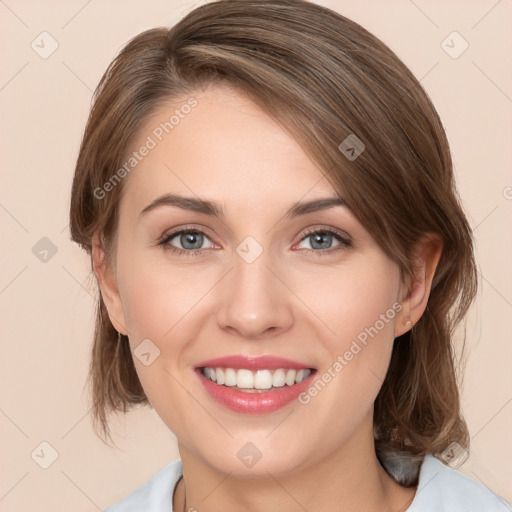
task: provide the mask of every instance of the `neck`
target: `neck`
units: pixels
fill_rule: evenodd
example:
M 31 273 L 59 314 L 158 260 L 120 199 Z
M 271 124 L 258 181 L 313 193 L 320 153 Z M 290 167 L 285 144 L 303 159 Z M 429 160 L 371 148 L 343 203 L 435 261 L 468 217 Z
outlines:
M 406 511 L 414 497 L 415 489 L 401 487 L 384 471 L 375 454 L 372 428 L 364 437 L 366 441 L 363 449 L 360 438 L 350 441 L 321 460 L 300 470 L 276 476 L 270 471 L 260 477 L 252 479 L 234 476 L 232 472 L 222 473 L 198 457 L 179 443 L 179 449 L 183 467 L 183 478 L 178 485 L 174 498 L 174 512 L 181 512 L 186 510 L 236 512 L 243 510 L 250 512 L 274 511 L 279 512 L 295 512 L 301 508 L 310 512 L 341 511 L 345 512 L 366 511 Z

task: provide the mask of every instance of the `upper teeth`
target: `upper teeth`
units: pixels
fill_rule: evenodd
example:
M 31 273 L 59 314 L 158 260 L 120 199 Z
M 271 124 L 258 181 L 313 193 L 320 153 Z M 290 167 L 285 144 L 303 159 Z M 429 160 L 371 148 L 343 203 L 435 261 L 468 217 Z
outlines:
M 311 370 L 307 369 L 302 369 L 298 370 L 292 369 L 261 370 L 253 371 L 247 369 L 217 368 L 206 367 L 202 369 L 205 377 L 219 384 L 229 386 L 235 386 L 245 389 L 269 389 L 272 387 L 283 387 L 285 384 L 291 386 L 304 380 L 311 374 Z

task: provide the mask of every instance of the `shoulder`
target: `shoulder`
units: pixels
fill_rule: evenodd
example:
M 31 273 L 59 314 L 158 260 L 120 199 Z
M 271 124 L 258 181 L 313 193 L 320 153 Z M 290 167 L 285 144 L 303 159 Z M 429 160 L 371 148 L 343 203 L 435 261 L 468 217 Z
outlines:
M 172 496 L 176 484 L 182 475 L 182 466 L 180 460 L 176 460 L 163 468 L 145 484 L 134 491 L 121 501 L 107 508 L 104 512 L 172 512 Z
M 458 471 L 447 466 L 433 456 L 429 454 L 424 459 L 421 465 L 417 491 L 413 502 L 406 512 L 470 512 L 474 511 L 499 512 L 512 512 L 511 506 L 500 497 L 482 485 Z

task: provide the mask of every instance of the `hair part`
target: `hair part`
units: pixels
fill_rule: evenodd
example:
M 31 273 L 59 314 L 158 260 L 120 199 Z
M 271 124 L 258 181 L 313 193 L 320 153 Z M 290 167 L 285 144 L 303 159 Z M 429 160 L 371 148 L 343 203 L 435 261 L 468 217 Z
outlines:
M 442 241 L 443 251 L 435 273 L 426 310 L 414 328 L 395 340 L 389 370 L 375 403 L 374 421 L 377 454 L 384 460 L 392 454 L 406 454 L 412 461 L 427 453 L 439 454 L 454 440 L 467 450 L 470 438 L 461 412 L 452 342 L 454 331 L 465 315 L 475 295 L 477 280 L 471 231 L 456 191 L 449 147 L 441 121 L 426 92 L 401 60 L 383 43 L 358 24 L 322 6 L 300 0 L 219 0 L 194 9 L 172 28 L 158 28 L 146 31 L 132 39 L 112 62 L 97 87 L 75 169 L 70 210 L 71 238 L 91 254 L 93 234 L 98 233 L 105 248 L 107 264 L 114 264 L 113 254 L 123 182 L 118 183 L 101 201 L 93 193 L 117 172 L 143 122 L 164 102 L 216 84 L 226 84 L 242 92 L 282 125 L 298 142 L 388 256 L 397 263 L 406 279 L 414 276 L 414 247 L 427 234 L 434 234 Z M 99 294 L 90 372 L 94 421 L 103 438 L 109 437 L 108 414 L 113 411 L 126 412 L 132 405 L 149 403 L 137 375 L 126 336 L 118 343 L 117 333 L 111 323 L 104 302 Z M 337 148 L 350 135 L 354 135 L 365 144 L 365 150 L 351 162 Z M 394 477 L 404 485 L 414 485 L 415 480 Z

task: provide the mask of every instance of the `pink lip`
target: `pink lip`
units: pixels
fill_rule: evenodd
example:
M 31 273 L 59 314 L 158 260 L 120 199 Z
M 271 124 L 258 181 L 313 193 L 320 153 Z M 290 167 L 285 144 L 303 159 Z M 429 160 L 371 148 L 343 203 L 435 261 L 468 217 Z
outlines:
M 314 369 L 310 366 L 291 360 L 270 356 L 249 357 L 238 355 L 208 360 L 201 363 L 197 366 L 195 371 L 206 390 L 214 400 L 231 410 L 238 413 L 253 414 L 271 413 L 285 406 L 294 400 L 310 386 L 317 371 L 313 371 L 304 381 L 292 386 L 285 386 L 268 391 L 246 392 L 213 382 L 205 377 L 202 371 L 204 367 L 216 368 L 216 367 L 237 369 L 244 368 L 252 370 L 271 369 Z
M 294 400 L 311 385 L 312 379 L 317 372 L 312 372 L 306 379 L 299 383 L 292 386 L 286 386 L 267 392 L 245 392 L 212 382 L 203 375 L 201 370 L 197 368 L 196 372 L 205 388 L 212 398 L 229 409 L 237 413 L 254 414 L 270 413 L 279 409 L 285 406 Z
M 210 367 L 215 368 L 217 367 L 238 369 L 245 368 L 250 370 L 275 369 L 281 368 L 290 369 L 307 369 L 312 367 L 296 361 L 268 355 L 264 356 L 251 356 L 233 355 L 209 360 L 200 363 L 196 365 L 196 368 Z

